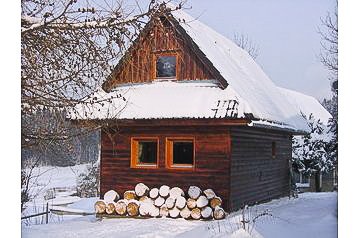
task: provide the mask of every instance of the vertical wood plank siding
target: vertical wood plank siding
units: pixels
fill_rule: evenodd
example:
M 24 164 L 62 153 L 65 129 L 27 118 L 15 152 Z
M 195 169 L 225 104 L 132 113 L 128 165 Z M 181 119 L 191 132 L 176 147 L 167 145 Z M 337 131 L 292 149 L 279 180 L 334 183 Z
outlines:
M 100 191 L 102 197 L 107 190 L 114 189 L 123 195 L 123 191 L 132 190 L 137 183 L 142 182 L 151 187 L 157 187 L 164 184 L 171 186 L 178 186 L 186 190 L 191 185 L 196 185 L 203 189 L 212 188 L 218 195 L 222 197 L 225 209 L 229 209 L 229 186 L 230 176 L 229 172 L 230 162 L 229 158 L 230 146 L 230 135 L 228 127 L 211 127 L 195 126 L 175 127 L 169 126 L 165 127 L 162 126 L 158 127 L 139 127 L 117 128 L 118 132 L 107 133 L 102 131 L 101 136 L 101 168 Z M 194 137 L 196 146 L 195 151 L 195 170 L 178 170 L 166 168 L 165 161 L 165 137 Z M 130 168 L 130 137 L 159 137 L 159 169 L 150 169 Z
M 154 72 L 155 63 L 154 60 L 156 54 L 165 53 L 172 53 L 178 55 L 178 74 L 176 80 L 191 80 L 216 79 L 211 72 L 210 67 L 206 66 L 196 53 L 192 50 L 188 44 L 173 26 L 163 26 L 160 20 L 155 20 L 146 33 L 141 35 L 136 45 L 126 56 L 122 61 L 118 69 L 118 73 L 113 80 L 106 85 L 105 88 L 112 88 L 124 83 L 140 83 L 153 81 L 155 77 Z
M 283 196 L 288 195 L 289 187 L 289 160 L 291 157 L 291 140 L 288 134 L 268 130 L 243 127 L 231 128 L 231 157 L 230 206 L 230 210 L 233 211 L 240 209 L 243 205 L 250 204 Z M 276 142 L 276 156 L 272 159 L 272 142 Z

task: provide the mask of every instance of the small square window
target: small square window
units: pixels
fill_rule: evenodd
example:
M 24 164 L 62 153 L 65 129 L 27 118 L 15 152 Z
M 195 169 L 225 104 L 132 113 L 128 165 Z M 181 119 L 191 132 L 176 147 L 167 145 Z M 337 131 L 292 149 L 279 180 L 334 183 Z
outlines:
M 174 55 L 160 55 L 156 57 L 156 78 L 175 78 L 176 76 L 176 63 L 177 57 Z
M 191 139 L 185 138 L 170 138 L 168 139 L 167 140 L 166 146 L 167 154 L 167 167 L 172 168 L 193 168 L 194 166 L 194 154 L 195 149 L 194 144 L 194 139 L 190 138 Z
M 157 167 L 158 161 L 158 139 L 156 138 L 132 138 L 131 145 L 131 167 Z

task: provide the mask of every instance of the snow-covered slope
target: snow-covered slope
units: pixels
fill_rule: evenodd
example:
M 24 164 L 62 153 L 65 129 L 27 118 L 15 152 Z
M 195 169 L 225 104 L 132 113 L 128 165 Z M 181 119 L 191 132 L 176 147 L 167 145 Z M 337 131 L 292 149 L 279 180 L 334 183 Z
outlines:
M 328 123 L 328 119 L 332 117 L 330 113 L 318 102 L 318 100 L 311 96 L 306 95 L 302 93 L 287 89 L 279 87 L 278 88 L 286 97 L 289 103 L 290 102 L 296 109 L 296 110 L 301 112 L 308 117 L 311 113 L 312 113 L 315 119 L 318 120 L 318 119 L 325 125 L 329 124 Z
M 246 112 L 253 114 L 256 118 L 286 123 L 291 125 L 298 129 L 306 130 L 307 126 L 304 120 L 298 114 L 297 110 L 291 106 L 275 85 L 246 51 L 239 47 L 233 42 L 191 16 L 181 10 L 177 10 L 172 13 L 175 18 L 180 22 L 180 24 L 221 74 L 237 93 L 240 99 L 244 99 L 248 104 L 251 110 Z

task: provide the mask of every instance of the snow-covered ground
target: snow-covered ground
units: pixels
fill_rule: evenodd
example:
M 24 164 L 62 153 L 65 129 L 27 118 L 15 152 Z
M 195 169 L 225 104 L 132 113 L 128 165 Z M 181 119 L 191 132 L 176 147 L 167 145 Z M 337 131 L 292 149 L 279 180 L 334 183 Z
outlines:
M 157 218 L 159 219 L 134 219 L 130 218 L 97 220 L 93 215 L 84 217 L 75 217 L 47 225 L 40 225 L 22 226 L 22 237 L 84 237 L 88 238 L 95 237 L 139 237 L 143 238 L 158 237 L 254 237 L 276 238 L 285 237 L 296 238 L 294 237 L 312 238 L 325 237 L 323 238 L 337 237 L 337 193 L 308 193 L 300 194 L 299 198 L 293 199 L 283 198 L 249 208 L 251 214 L 264 211 L 267 209 L 272 216 L 264 216 L 258 219 L 255 225 L 251 236 L 242 229 L 238 230 L 239 226 L 238 221 L 241 214 L 240 212 L 232 214 L 224 220 L 220 221 L 187 221 L 183 219 Z M 85 199 L 70 205 L 70 207 L 85 210 L 91 210 L 95 199 Z
M 327 193 L 306 193 L 300 194 L 298 199 L 292 199 L 284 198 L 256 206 L 255 209 L 264 210 L 269 209 L 274 217 L 259 219 L 255 227 L 256 230 L 266 238 L 277 238 L 281 237 L 300 238 L 317 238 L 321 237 L 326 238 L 330 238 L 337 237 L 337 219 L 338 215 L 337 204 L 337 192 L 331 192 Z
M 50 209 L 53 206 L 65 205 L 81 201 L 82 199 L 76 196 L 72 196 L 76 191 L 76 180 L 79 174 L 85 171 L 88 164 L 82 164 L 78 165 L 65 167 L 58 167 L 44 166 L 35 168 L 32 173 L 33 179 L 30 180 L 30 188 L 29 193 L 32 198 L 30 202 L 26 203 L 24 212 L 22 210 L 22 216 L 25 216 L 39 213 L 45 211 L 46 207 L 46 203 L 48 203 Z M 24 220 L 23 223 L 37 224 L 42 222 L 44 217 L 36 217 L 29 220 Z M 68 218 L 57 217 L 54 215 L 50 215 L 50 221 L 61 221 Z M 54 193 L 54 189 L 57 189 L 56 194 Z M 54 194 L 57 196 L 53 198 Z

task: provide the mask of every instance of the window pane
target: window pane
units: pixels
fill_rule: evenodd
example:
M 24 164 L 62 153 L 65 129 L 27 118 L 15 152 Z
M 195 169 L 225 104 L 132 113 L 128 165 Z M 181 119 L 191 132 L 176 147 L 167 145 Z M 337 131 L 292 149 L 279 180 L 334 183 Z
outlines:
M 193 142 L 173 142 L 173 164 L 193 164 Z
M 156 164 L 157 160 L 157 142 L 145 142 L 142 141 L 138 142 L 138 163 L 151 163 Z
M 157 56 L 156 69 L 156 77 L 176 77 L 176 56 L 159 56 L 158 58 Z

